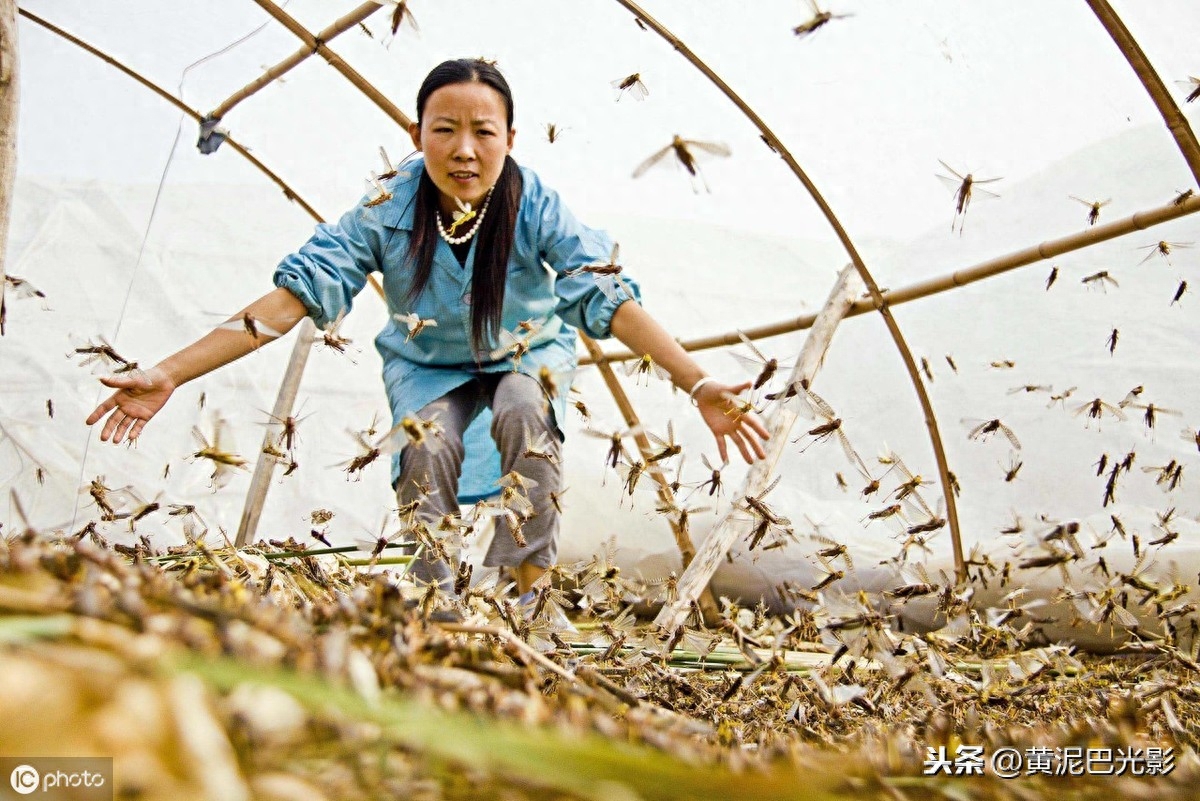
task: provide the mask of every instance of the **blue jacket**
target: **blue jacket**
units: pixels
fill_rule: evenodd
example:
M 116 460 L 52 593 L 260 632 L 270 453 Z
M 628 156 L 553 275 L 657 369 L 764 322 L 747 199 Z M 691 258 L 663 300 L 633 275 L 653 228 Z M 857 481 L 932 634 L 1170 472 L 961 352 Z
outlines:
M 567 391 L 577 365 L 575 328 L 594 338 L 608 338 L 613 313 L 630 296 L 621 287 L 605 292 L 594 274 L 563 275 L 574 268 L 610 259 L 613 242 L 606 233 L 583 226 L 531 169 L 520 168 L 523 187 L 508 271 L 501 327 L 514 333 L 521 321 L 533 320 L 541 325 L 519 365 L 510 356 L 492 362 L 489 349 L 476 360 L 470 341 L 470 292 L 477 238 L 472 240 L 464 269 L 445 242 L 438 241 L 429 283 L 410 308 L 406 302 L 412 270 L 406 262 L 413 221 L 415 193 L 425 162 L 418 158 L 405 163 L 396 177 L 384 183 L 392 198 L 368 207 L 369 196 L 334 224 L 322 223 L 299 250 L 283 259 L 274 273 L 274 283 L 291 291 L 305 306 L 318 327 L 324 327 L 349 309 L 372 271 L 381 271 L 390 320 L 374 341 L 383 361 L 383 376 L 394 423 L 470 380 L 476 373 L 518 370 L 536 378 L 542 366 L 554 372 L 560 391 L 552 403 L 561 439 Z M 467 455 L 458 492 L 463 503 L 495 493 L 500 459 L 489 433 L 490 413 L 486 411 L 473 422 L 465 436 Z M 392 316 L 411 313 L 437 322 L 408 341 L 408 327 Z M 625 284 L 640 303 L 638 284 L 621 274 Z M 399 453 L 392 461 L 393 484 L 399 475 Z

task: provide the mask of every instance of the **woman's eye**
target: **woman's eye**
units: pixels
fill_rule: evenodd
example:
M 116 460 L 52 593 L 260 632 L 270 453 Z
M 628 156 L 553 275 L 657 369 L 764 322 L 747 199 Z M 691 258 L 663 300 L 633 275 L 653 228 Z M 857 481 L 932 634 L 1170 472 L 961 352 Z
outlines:
M 490 130 L 480 130 L 477 135 L 484 136 L 493 136 L 494 132 Z

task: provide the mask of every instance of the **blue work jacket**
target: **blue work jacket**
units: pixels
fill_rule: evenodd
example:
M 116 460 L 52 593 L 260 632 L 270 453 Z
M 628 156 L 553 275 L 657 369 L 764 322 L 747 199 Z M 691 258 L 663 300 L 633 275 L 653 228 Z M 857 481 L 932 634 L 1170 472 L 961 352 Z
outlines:
M 604 290 L 593 273 L 565 276 L 567 270 L 610 259 L 613 244 L 607 233 L 584 226 L 530 168 L 520 168 L 523 187 L 508 268 L 501 326 L 523 338 L 517 323 L 530 320 L 540 324 L 528 350 L 516 365 L 511 355 L 492 361 L 491 353 L 499 341 L 477 355 L 471 345 L 470 293 L 477 240 L 473 238 L 464 268 L 444 241 L 438 240 L 429 282 L 411 306 L 406 300 L 414 268 L 407 262 L 416 193 L 424 163 L 419 157 L 403 164 L 398 175 L 383 184 L 392 197 L 374 205 L 370 195 L 333 224 L 320 223 L 311 238 L 297 251 L 283 259 L 274 273 L 274 285 L 286 288 L 303 303 L 317 326 L 323 328 L 352 308 L 353 299 L 366 284 L 368 273 L 380 271 L 390 319 L 374 343 L 383 360 L 383 377 L 394 424 L 481 373 L 517 370 L 537 378 L 541 366 L 552 370 L 560 389 L 552 404 L 561 439 L 567 391 L 577 365 L 576 328 L 597 339 L 609 337 L 614 310 L 632 294 L 640 303 L 640 291 L 635 281 L 622 275 L 624 287 Z M 464 438 L 467 453 L 458 496 L 465 503 L 496 493 L 501 463 L 490 433 L 491 411 L 485 411 L 470 425 Z M 394 317 L 411 313 L 437 322 L 409 340 L 407 326 Z M 392 458 L 392 484 L 399 478 L 398 452 Z

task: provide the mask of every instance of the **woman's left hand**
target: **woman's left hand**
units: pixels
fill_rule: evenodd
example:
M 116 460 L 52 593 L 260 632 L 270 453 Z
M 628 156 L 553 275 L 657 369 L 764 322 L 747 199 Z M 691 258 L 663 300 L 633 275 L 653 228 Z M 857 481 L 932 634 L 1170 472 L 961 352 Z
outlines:
M 700 413 L 716 439 L 719 455 L 722 461 L 728 461 L 726 437 L 733 441 L 747 464 L 766 457 L 763 441 L 769 438 L 769 433 L 761 418 L 746 402 L 735 397 L 752 386 L 751 381 L 731 386 L 712 380 L 699 388 L 695 395 Z

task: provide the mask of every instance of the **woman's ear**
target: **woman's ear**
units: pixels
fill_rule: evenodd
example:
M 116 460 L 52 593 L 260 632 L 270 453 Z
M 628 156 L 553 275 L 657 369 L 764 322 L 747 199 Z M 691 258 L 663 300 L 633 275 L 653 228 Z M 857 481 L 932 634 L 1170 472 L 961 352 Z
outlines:
M 420 152 L 422 149 L 420 138 L 420 125 L 416 122 L 412 122 L 409 126 L 408 130 L 414 146 Z M 510 136 L 510 149 L 511 147 L 511 134 Z
M 508 151 L 510 154 L 513 148 L 516 131 L 515 128 L 510 128 L 507 135 L 507 145 Z

